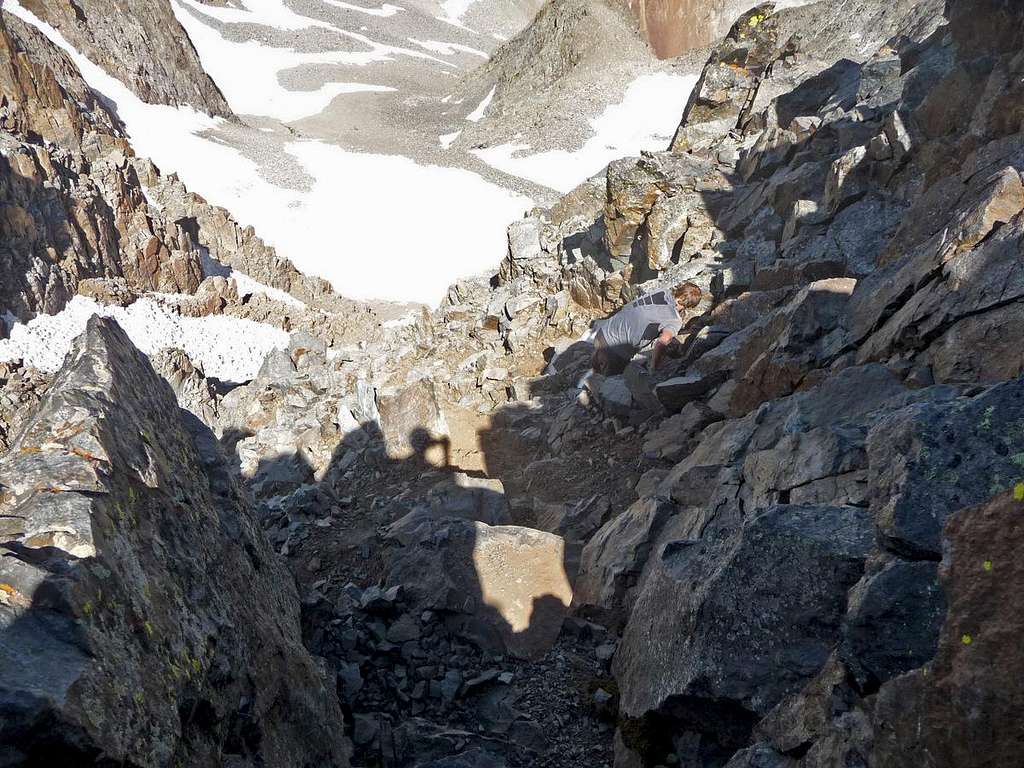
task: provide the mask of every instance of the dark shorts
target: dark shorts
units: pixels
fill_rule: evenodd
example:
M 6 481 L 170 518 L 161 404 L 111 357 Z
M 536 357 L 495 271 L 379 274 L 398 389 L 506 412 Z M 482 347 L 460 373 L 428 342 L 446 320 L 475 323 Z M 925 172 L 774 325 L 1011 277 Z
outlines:
M 592 360 L 592 367 L 595 372 L 602 375 L 621 375 L 628 364 L 632 359 L 636 350 L 631 347 L 623 345 L 612 346 L 608 345 L 603 333 L 599 330 L 596 335 L 594 344 L 595 348 Z

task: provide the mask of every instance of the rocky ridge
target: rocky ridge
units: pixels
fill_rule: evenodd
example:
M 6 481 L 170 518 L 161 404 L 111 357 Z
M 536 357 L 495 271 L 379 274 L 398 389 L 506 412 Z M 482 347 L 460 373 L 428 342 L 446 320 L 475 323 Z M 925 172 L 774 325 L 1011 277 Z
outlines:
M 186 408 L 211 426 L 270 544 L 298 581 L 305 644 L 332 672 L 357 765 L 482 766 L 512 765 L 745 766 L 907 765 L 925 750 L 941 765 L 986 765 L 992 755 L 1012 760 L 1021 733 L 1010 716 L 1019 692 L 992 679 L 992 669 L 1015 669 L 1016 579 L 1012 517 L 1021 504 L 1022 358 L 1010 351 L 1021 330 L 1021 126 L 1018 104 L 1020 9 L 1003 0 L 949 0 L 896 4 L 861 1 L 779 11 L 767 4 L 742 17 L 709 59 L 671 150 L 619 161 L 547 210 L 538 210 L 509 229 L 509 253 L 495 279 L 459 282 L 438 311 L 411 315 L 400 325 L 355 325 L 323 295 L 301 308 L 238 295 L 222 276 L 177 305 L 184 311 L 259 314 L 293 331 L 291 348 L 269 355 L 257 379 L 227 391 L 176 351 L 153 360 Z M 705 299 L 688 314 L 679 362 L 657 377 L 634 361 L 621 377 L 587 377 L 589 345 L 578 341 L 593 320 L 655 285 L 686 279 L 700 285 Z M 228 224 L 228 236 L 203 241 L 219 261 L 248 269 L 267 260 L 259 278 L 300 295 L 301 278 L 274 277 L 272 254 Z M 171 180 L 146 182 L 175 220 L 221 221 Z M 49 382 L 10 366 L 2 402 L 30 406 Z M 94 356 L 108 344 L 93 327 L 80 344 Z M 510 584 L 527 571 L 538 577 L 515 592 Z M 9 420 L 9 435 L 24 427 L 23 410 Z
M 125 0 L 106 2 L 95 0 L 75 0 L 55 3 L 42 0 L 25 0 L 24 6 L 62 33 L 72 45 L 125 84 L 147 103 L 194 107 L 210 115 L 233 119 L 233 113 L 217 87 L 201 65 L 197 52 L 176 18 L 169 2 L 154 2 L 141 5 Z

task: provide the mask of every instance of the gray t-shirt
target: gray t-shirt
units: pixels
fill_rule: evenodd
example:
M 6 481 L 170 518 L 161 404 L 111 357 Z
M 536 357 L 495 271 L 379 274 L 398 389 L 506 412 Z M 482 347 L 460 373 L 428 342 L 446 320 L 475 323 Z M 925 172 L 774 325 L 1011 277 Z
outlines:
M 676 308 L 674 296 L 667 290 L 661 290 L 642 296 L 624 307 L 613 316 L 600 324 L 598 329 L 603 335 L 608 346 L 615 348 L 629 348 L 636 350 L 654 342 L 663 330 L 667 329 L 676 335 L 682 327 L 682 320 Z

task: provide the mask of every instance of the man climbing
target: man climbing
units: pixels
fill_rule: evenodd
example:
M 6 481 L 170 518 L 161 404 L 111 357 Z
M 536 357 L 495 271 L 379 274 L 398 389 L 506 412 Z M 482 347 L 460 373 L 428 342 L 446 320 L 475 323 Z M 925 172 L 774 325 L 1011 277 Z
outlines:
M 659 368 L 666 354 L 671 356 L 678 344 L 675 338 L 683 324 L 682 313 L 700 303 L 702 290 L 693 283 L 684 282 L 671 289 L 659 290 L 640 297 L 628 304 L 611 317 L 600 323 L 596 330 L 592 367 L 595 372 L 604 375 L 617 375 L 622 373 L 626 366 L 637 352 L 653 343 L 651 362 L 652 371 Z

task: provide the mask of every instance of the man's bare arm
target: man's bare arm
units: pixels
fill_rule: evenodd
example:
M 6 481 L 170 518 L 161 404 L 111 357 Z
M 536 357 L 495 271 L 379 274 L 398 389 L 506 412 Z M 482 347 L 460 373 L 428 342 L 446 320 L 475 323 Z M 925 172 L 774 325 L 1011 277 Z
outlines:
M 655 343 L 652 356 L 652 370 L 656 370 L 660 368 L 667 348 L 676 335 L 669 329 L 663 329 Z

